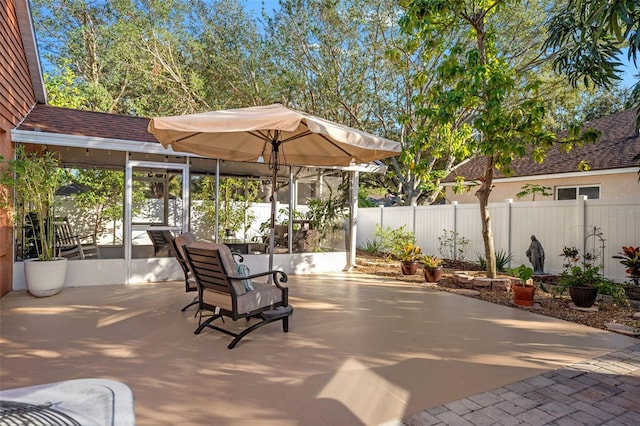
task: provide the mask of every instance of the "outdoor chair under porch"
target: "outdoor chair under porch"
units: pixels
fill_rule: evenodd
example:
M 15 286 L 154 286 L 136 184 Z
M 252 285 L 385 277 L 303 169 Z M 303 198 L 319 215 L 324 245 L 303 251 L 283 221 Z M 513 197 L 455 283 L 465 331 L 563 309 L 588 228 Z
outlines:
M 263 273 L 242 275 L 242 267 L 238 267 L 229 248 L 221 244 L 197 242 L 187 246 L 182 247 L 189 265 L 198 285 L 199 327 L 193 332 L 198 335 L 203 329 L 208 327 L 234 337 L 228 348 L 233 349 L 242 338 L 261 327 L 274 321 L 282 321 L 283 331 L 288 333 L 289 317 L 294 309 L 288 303 L 288 288 L 280 285 L 288 280 L 287 275 L 281 271 L 268 271 Z M 240 333 L 235 333 L 212 324 L 219 317 L 224 323 L 224 317 L 230 318 L 234 321 L 244 318 L 248 321 L 255 319 L 259 321 L 249 326 Z M 273 283 L 263 283 L 251 281 L 256 278 L 271 276 Z M 202 311 L 212 311 L 212 316 L 203 321 Z

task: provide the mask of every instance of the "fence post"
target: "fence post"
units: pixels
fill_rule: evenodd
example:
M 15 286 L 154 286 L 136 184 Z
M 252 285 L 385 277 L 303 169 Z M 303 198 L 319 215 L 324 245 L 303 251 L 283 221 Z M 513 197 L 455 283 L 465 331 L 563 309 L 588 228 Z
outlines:
M 416 233 L 416 203 L 412 204 L 412 231 L 415 237 Z
M 577 246 L 584 255 L 585 252 L 586 220 L 586 204 L 587 196 L 583 195 L 577 197 L 577 225 L 576 230 Z
M 452 201 L 451 206 L 452 204 L 453 214 L 453 248 L 453 260 L 457 260 L 457 240 L 458 236 L 457 231 L 457 211 L 458 201 Z
M 505 230 L 504 228 L 506 238 L 507 252 L 508 256 L 512 251 L 512 237 L 511 233 L 512 227 L 511 228 L 512 216 L 512 211 L 511 211 L 513 199 L 505 199 L 506 219 L 504 224 Z M 512 267 L 510 259 L 508 266 L 510 268 Z
M 384 229 L 384 205 L 380 204 L 382 205 L 379 205 L 380 211 L 380 228 L 383 229 Z

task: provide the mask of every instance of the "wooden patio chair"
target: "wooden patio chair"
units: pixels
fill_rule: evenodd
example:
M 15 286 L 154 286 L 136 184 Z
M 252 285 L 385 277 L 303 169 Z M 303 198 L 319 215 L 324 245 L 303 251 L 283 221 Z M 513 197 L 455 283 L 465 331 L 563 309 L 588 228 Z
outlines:
M 220 244 L 197 242 L 183 248 L 185 256 L 198 285 L 200 315 L 198 328 L 193 333 L 198 334 L 207 327 L 234 337 L 228 348 L 232 350 L 243 337 L 261 327 L 274 321 L 282 321 L 284 333 L 288 332 L 289 318 L 294 309 L 288 304 L 288 288 L 281 285 L 287 281 L 287 275 L 281 271 L 269 271 L 256 274 L 242 275 L 241 269 L 236 266 L 231 251 L 227 246 Z M 212 324 L 219 317 L 224 323 L 224 317 L 230 318 L 234 321 L 244 318 L 248 320 L 253 319 L 260 320 L 238 334 Z M 271 275 L 273 284 L 251 281 L 254 279 Z M 203 322 L 202 314 L 205 309 L 214 314 Z
M 171 232 L 167 230 L 147 230 L 148 235 L 153 245 L 154 253 L 154 257 L 171 257 L 171 242 L 173 239 Z
M 54 218 L 54 229 L 55 247 L 56 255 L 67 258 L 74 258 L 85 259 L 89 257 L 101 258 L 96 236 L 81 236 L 75 233 L 70 224 L 67 217 Z

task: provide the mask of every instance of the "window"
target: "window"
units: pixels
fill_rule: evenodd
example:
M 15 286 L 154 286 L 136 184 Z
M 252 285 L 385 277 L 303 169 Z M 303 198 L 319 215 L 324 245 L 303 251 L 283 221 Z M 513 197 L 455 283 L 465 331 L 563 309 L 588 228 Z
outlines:
M 575 200 L 579 196 L 587 196 L 588 199 L 600 199 L 600 190 L 599 186 L 579 186 L 577 187 L 562 187 L 556 188 L 556 200 Z

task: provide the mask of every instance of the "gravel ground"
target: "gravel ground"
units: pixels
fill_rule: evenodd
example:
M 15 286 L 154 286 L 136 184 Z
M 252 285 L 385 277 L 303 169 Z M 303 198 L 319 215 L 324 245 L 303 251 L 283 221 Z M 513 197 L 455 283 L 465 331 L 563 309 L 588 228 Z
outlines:
M 637 325 L 639 320 L 632 317 L 636 312 L 640 312 L 640 301 L 631 301 L 631 307 L 620 307 L 598 296 L 595 306 L 600 309 L 596 312 L 584 312 L 569 308 L 571 300 L 567 295 L 561 296 L 537 290 L 535 296 L 536 309 L 518 307 L 512 303 L 513 297 L 512 293 L 480 290 L 478 295 L 467 296 L 518 309 L 526 309 L 540 314 L 606 330 L 605 323 L 616 323 L 626 325 Z M 477 265 L 472 263 L 445 261 L 443 265 L 443 277 L 439 283 L 426 283 L 420 269 L 416 275 L 410 276 L 402 275 L 398 261 L 390 260 L 363 252 L 358 252 L 356 261 L 357 271 L 387 278 L 442 291 L 459 292 L 460 288 L 453 282 L 453 271 L 466 270 L 478 270 Z

